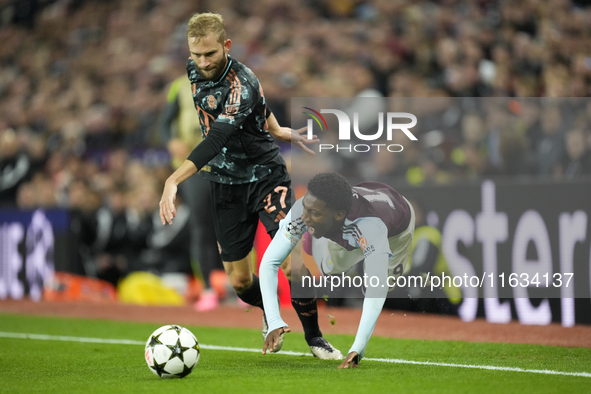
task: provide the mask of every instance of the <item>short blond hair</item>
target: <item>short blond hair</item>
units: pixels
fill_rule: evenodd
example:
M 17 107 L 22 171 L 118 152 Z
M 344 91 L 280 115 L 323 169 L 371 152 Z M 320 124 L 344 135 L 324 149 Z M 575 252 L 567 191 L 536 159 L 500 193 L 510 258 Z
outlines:
M 225 23 L 221 15 L 217 13 L 195 13 L 190 19 L 188 23 L 187 38 L 194 37 L 199 40 L 206 36 L 210 33 L 214 33 L 217 37 L 217 41 L 223 44 L 225 43 L 226 39 Z

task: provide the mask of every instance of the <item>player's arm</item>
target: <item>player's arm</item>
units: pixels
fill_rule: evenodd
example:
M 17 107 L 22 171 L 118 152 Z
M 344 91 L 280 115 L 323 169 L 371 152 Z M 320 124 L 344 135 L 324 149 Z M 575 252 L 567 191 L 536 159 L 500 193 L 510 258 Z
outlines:
M 338 368 L 348 368 L 349 366 L 356 367 L 363 356 L 385 302 L 388 287 L 383 288 L 383 294 L 379 295 L 375 294 L 371 297 L 366 293 L 363 305 L 362 314 L 355 340 L 349 351 L 347 356 Z M 368 277 L 385 275 L 387 277 L 388 254 L 381 254 L 374 256 L 371 263 L 376 270 L 381 272 L 369 272 L 373 270 L 366 269 L 366 273 Z M 382 272 L 385 268 L 385 274 Z
M 244 105 L 239 105 L 237 117 L 233 122 L 227 122 L 228 118 L 226 113 L 222 113 L 210 128 L 205 139 L 198 145 L 193 150 L 189 156 L 173 174 L 166 180 L 164 189 L 160 203 L 160 217 L 163 225 L 171 223 L 176 214 L 176 210 L 174 204 L 179 184 L 197 172 L 218 154 L 228 141 L 234 132 L 244 120 L 244 116 L 250 113 L 249 103 L 245 102 Z M 191 83 L 195 83 L 197 76 L 197 68 L 193 60 L 188 58 L 186 68 L 188 77 Z M 226 105 L 226 109 L 230 108 L 235 109 L 236 104 L 229 96 Z
M 387 281 L 388 273 L 388 260 L 391 254 L 388 243 L 386 225 L 371 223 L 360 227 L 362 234 L 367 234 L 366 238 L 368 240 L 365 252 L 364 250 L 365 264 L 365 273 L 369 279 L 373 276 L 379 278 L 379 282 L 376 287 L 368 286 L 366 289 L 361 318 L 355 340 L 343 362 L 339 366 L 339 368 L 355 368 L 363 356 L 385 302 L 388 290 L 388 285 Z M 367 283 L 371 283 L 368 278 Z
M 272 241 L 268 247 L 262 259 L 259 269 L 260 284 L 265 314 L 267 319 L 268 327 L 268 333 L 263 348 L 263 354 L 266 354 L 267 348 L 274 348 L 274 343 L 282 332 L 290 332 L 288 325 L 282 320 L 277 297 L 278 279 L 278 270 L 280 266 L 300 240 L 306 228 L 302 227 L 297 231 L 290 231 L 289 225 L 292 220 L 293 211 L 299 206 L 297 201 L 284 219 L 280 222 L 280 226 Z
M 160 217 L 163 225 L 167 224 L 172 224 L 172 220 L 176 215 L 175 201 L 178 185 L 200 170 L 205 165 L 216 156 L 227 143 L 236 129 L 236 126 L 225 123 L 218 122 L 214 122 L 210 129 L 206 138 L 194 148 L 186 161 L 166 180 L 164 189 L 160 203 Z
M 313 155 L 316 153 L 305 146 L 311 144 L 320 142 L 317 136 L 314 134 L 312 139 L 308 139 L 303 133 L 307 131 L 306 126 L 298 130 L 294 130 L 288 127 L 281 127 L 278 122 L 273 113 L 267 118 L 268 130 L 272 136 L 277 139 L 291 144 L 298 147 L 308 153 Z

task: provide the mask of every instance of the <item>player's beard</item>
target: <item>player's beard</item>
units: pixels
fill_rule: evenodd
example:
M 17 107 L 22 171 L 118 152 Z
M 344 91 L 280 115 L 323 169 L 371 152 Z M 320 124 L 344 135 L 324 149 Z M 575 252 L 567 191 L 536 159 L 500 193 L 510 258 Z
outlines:
M 208 70 L 205 70 L 201 68 L 197 67 L 200 74 L 206 79 L 210 81 L 216 81 L 220 77 L 224 70 L 227 64 L 227 59 L 226 52 L 224 49 L 224 53 L 221 61 L 216 65 Z

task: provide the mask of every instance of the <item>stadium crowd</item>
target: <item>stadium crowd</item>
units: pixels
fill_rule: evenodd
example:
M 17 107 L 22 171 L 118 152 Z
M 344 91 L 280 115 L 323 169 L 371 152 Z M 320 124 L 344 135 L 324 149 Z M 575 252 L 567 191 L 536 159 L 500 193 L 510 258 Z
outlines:
M 140 258 L 129 245 L 156 245 L 153 221 L 162 183 L 171 171 L 160 122 L 170 82 L 184 73 L 188 55 L 185 31 L 191 13 L 215 10 L 224 16 L 233 45 L 230 54 L 250 67 L 260 79 L 267 99 L 280 124 L 290 124 L 290 97 L 445 97 L 458 104 L 436 114 L 449 120 L 444 129 L 419 131 L 428 144 L 410 146 L 398 155 L 368 155 L 366 169 L 361 165 L 360 177 L 388 177 L 394 184 L 415 186 L 476 180 L 491 176 L 514 176 L 568 180 L 591 175 L 591 101 L 583 98 L 591 96 L 591 8 L 588 1 L 562 0 L 551 1 L 383 0 L 259 0 L 254 8 L 248 1 L 230 0 L 203 1 L 155 0 L 0 0 L 0 204 L 25 209 L 63 207 L 78 213 L 82 238 L 92 256 L 102 256 L 96 268 L 109 280 L 108 270 L 128 271 L 131 260 Z M 462 97 L 480 98 L 489 97 L 511 98 L 498 105 L 482 106 Z M 110 236 L 101 238 L 100 223 L 124 223 L 109 227 Z

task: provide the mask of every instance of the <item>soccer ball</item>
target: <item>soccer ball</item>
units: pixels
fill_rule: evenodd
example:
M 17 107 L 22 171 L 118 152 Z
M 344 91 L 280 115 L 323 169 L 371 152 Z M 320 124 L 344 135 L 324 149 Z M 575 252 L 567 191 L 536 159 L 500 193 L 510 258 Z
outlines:
M 182 378 L 188 375 L 198 363 L 200 352 L 199 344 L 195 336 L 186 328 L 176 325 L 167 325 L 159 328 L 151 334 L 145 345 L 145 359 L 151 371 L 158 376 L 162 378 Z

